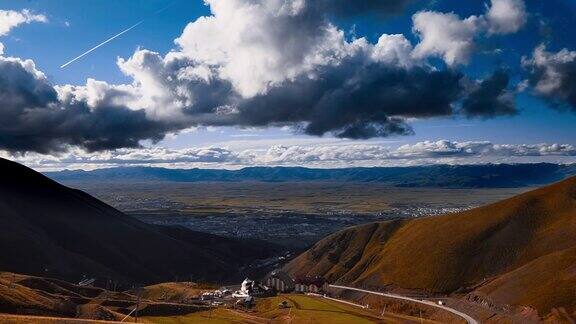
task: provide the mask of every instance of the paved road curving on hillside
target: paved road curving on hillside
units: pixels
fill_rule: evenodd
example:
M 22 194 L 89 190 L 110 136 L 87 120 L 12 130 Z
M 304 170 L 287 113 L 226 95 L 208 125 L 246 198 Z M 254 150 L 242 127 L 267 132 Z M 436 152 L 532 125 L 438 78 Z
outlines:
M 468 315 L 455 309 L 445 306 L 436 304 L 436 303 L 429 301 L 416 299 L 399 295 L 379 292 L 373 291 L 357 288 L 345 286 L 337 285 L 329 285 L 329 287 L 333 288 L 356 291 L 382 296 L 389 298 L 398 299 L 417 303 L 437 308 L 442 309 L 458 316 L 464 319 L 469 324 L 480 324 L 475 319 Z

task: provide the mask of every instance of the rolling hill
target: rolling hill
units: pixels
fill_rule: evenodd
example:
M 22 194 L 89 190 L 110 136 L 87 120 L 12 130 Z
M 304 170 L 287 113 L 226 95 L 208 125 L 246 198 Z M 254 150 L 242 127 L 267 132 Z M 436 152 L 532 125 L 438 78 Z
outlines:
M 376 182 L 403 187 L 442 187 L 465 188 L 490 188 L 534 186 L 548 184 L 576 174 L 576 165 L 541 164 L 496 164 L 474 165 L 440 165 L 405 167 L 344 168 L 338 169 L 314 169 L 298 167 L 251 167 L 238 170 L 192 169 L 171 169 L 152 167 L 126 167 L 99 169 L 91 171 L 69 170 L 45 173 L 51 178 L 61 182 L 77 181 L 84 182 L 102 181 L 107 182 L 116 181 L 131 182 L 161 181 L 180 182 L 228 182 L 251 181 L 276 182 L 328 181 L 335 182 Z
M 229 281 L 239 279 L 245 274 L 239 270 L 255 260 L 270 257 L 278 251 L 278 247 L 268 243 L 230 239 L 180 228 L 162 227 L 143 223 L 118 211 L 83 192 L 65 187 L 34 171 L 11 161 L 0 159 L 0 248 L 0 270 L 53 277 L 76 281 L 84 276 L 111 279 L 126 283 L 147 283 L 173 280 L 176 276 L 211 281 Z
M 404 288 L 443 293 L 467 292 L 490 303 L 530 306 L 538 310 L 540 314 L 547 314 L 554 308 L 565 307 L 570 313 L 576 311 L 576 227 L 576 176 L 552 185 L 486 206 L 459 213 L 416 219 L 367 224 L 347 229 L 327 237 L 287 265 L 286 269 L 294 275 L 318 275 L 327 277 L 330 281 L 349 285 L 381 288 L 388 285 Z

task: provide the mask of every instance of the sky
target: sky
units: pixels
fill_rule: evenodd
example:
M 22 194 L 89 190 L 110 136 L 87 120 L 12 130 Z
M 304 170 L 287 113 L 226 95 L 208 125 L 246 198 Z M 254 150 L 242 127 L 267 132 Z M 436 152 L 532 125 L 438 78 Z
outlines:
M 539 162 L 576 163 L 576 39 L 569 31 L 576 27 L 576 0 L 494 0 L 476 1 L 440 0 L 332 0 L 151 0 L 139 1 L 5 0 L 0 5 L 0 156 L 16 160 L 39 170 L 82 169 L 131 165 L 178 167 L 235 168 L 258 165 L 328 167 Z M 121 35 L 63 67 L 66 63 L 123 31 Z

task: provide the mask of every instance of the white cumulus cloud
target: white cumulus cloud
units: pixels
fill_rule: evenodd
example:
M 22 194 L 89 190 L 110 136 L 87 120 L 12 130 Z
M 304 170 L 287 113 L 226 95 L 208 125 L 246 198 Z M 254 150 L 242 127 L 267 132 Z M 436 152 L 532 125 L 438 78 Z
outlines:
M 424 58 L 430 56 L 441 56 L 448 65 L 463 64 L 467 63 L 474 49 L 474 40 L 481 27 L 482 19 L 476 16 L 471 16 L 463 20 L 454 13 L 441 13 L 429 11 L 416 13 L 413 17 L 413 31 L 420 36 L 421 40 L 415 48 L 413 54 L 417 58 Z
M 529 72 L 529 76 L 528 83 L 534 87 L 534 91 L 539 95 L 550 101 L 554 106 L 563 107 L 567 107 L 576 112 L 576 84 L 574 81 L 576 77 L 576 51 L 571 51 L 567 49 L 563 49 L 555 53 L 547 51 L 545 45 L 539 45 L 534 51 L 532 57 L 524 57 L 522 61 L 523 65 Z
M 25 9 L 21 11 L 7 10 L 0 10 L 0 36 L 4 36 L 8 34 L 11 30 L 19 25 L 27 23 L 38 22 L 42 22 L 44 23 L 48 21 L 47 17 L 43 15 L 31 13 L 29 10 Z
M 527 20 L 527 15 L 524 0 L 491 0 L 491 5 L 486 14 L 486 18 L 489 25 L 489 33 L 496 34 L 507 34 L 516 32 L 523 27 Z
M 422 11 L 413 15 L 413 31 L 421 38 L 413 52 L 413 56 L 420 59 L 430 56 L 440 57 L 449 65 L 466 64 L 475 50 L 476 38 L 481 35 L 508 34 L 519 31 L 526 24 L 527 17 L 524 0 L 493 0 L 484 15 L 473 15 L 463 19 L 453 13 L 443 13 L 432 11 Z

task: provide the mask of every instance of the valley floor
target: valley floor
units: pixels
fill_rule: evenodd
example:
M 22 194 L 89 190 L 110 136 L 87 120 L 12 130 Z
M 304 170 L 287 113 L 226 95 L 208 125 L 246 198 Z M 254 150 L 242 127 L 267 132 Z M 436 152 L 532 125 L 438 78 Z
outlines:
M 332 183 L 328 182 L 284 183 L 264 183 L 260 182 L 240 183 L 212 182 L 192 183 L 157 182 L 138 183 L 97 182 L 64 182 L 69 186 L 82 189 L 116 208 L 145 222 L 160 225 L 181 225 L 197 231 L 229 237 L 262 239 L 296 249 L 306 248 L 322 238 L 349 226 L 385 220 L 451 213 L 494 202 L 528 190 L 528 188 L 479 188 L 475 189 L 419 188 L 394 187 L 384 183 Z

